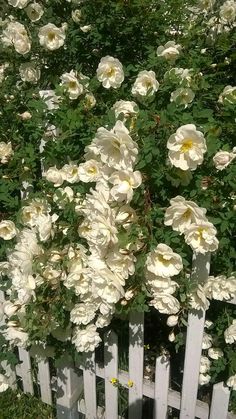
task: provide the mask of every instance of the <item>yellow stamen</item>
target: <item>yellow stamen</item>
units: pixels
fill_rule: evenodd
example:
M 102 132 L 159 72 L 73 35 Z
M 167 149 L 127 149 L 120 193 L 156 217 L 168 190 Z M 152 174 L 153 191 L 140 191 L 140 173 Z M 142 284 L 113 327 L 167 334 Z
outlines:
M 95 167 L 90 167 L 88 170 L 88 174 L 95 175 L 97 172 L 97 168 Z
M 49 41 L 53 41 L 55 38 L 55 33 L 54 32 L 50 32 L 49 31 L 48 36 Z
M 106 69 L 106 74 L 108 77 L 112 77 L 115 73 L 115 69 L 111 67 L 111 69 L 110 67 L 107 71 Z
M 193 141 L 191 139 L 187 139 L 182 143 L 181 150 L 180 148 L 181 152 L 183 152 L 184 153 L 189 151 L 193 146 Z
M 189 209 L 187 209 L 184 213 L 182 217 L 186 220 L 191 216 L 191 210 Z
M 68 84 L 69 89 L 74 89 L 78 86 L 77 85 L 76 81 L 70 81 Z

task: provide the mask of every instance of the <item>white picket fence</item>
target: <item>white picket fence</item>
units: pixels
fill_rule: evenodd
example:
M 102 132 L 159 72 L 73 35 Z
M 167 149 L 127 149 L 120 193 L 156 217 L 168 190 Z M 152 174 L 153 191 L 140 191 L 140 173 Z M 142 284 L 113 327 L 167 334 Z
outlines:
M 118 418 L 118 387 L 111 383 L 112 378 L 118 379 L 120 385 L 127 387 L 129 395 L 128 419 L 149 419 L 148 417 L 142 416 L 143 397 L 153 399 L 153 414 L 149 417 L 155 419 L 167 419 L 171 408 L 178 410 L 180 419 L 236 419 L 236 416 L 228 412 L 230 391 L 222 382 L 214 385 L 212 399 L 210 405 L 197 399 L 200 361 L 205 316 L 205 312 L 189 312 L 188 321 L 183 379 L 181 392 L 170 389 L 170 360 L 163 355 L 156 358 L 155 383 L 143 378 L 144 354 L 144 313 L 131 313 L 129 321 L 129 372 L 118 370 L 118 341 L 117 336 L 112 330 L 106 335 L 103 343 L 104 347 L 104 363 L 103 367 L 96 362 L 94 353 L 88 354 L 82 365 L 77 365 L 75 369 L 65 361 L 64 366 L 58 368 L 56 376 L 51 377 L 49 363 L 47 359 L 38 362 L 36 382 L 39 387 L 42 401 L 51 405 L 53 401 L 52 394 L 56 394 L 57 419 L 72 419 L 83 418 L 92 419 L 99 418 L 113 419 Z M 18 348 L 20 362 L 11 374 L 11 385 L 16 388 L 17 378 L 21 379 L 24 392 L 34 394 L 34 380 L 31 371 L 31 357 L 25 349 Z M 193 258 L 193 277 L 200 283 L 206 280 L 209 272 L 210 264 L 210 255 L 199 255 Z M 97 376 L 104 380 L 105 388 L 105 401 L 104 406 L 97 406 L 97 389 L 96 384 Z M 133 385 L 127 385 L 130 379 Z M 235 300 L 230 302 L 236 304 Z M 156 333 L 158 337 L 158 329 Z

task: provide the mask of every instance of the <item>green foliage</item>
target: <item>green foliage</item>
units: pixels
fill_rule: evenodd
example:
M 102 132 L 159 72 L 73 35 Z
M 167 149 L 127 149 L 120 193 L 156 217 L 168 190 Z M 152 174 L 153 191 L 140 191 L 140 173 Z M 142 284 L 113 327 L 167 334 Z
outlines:
M 0 404 L 1 406 L 0 419 L 8 419 L 11 417 L 15 419 L 52 419 L 56 418 L 56 414 L 55 409 L 50 406 L 43 403 L 36 397 L 24 393 L 20 391 L 14 391 L 9 389 L 5 392 L 0 394 Z
M 41 1 L 45 12 L 39 21 L 31 23 L 23 9 L 11 8 L 6 1 L 3 7 L 3 19 L 11 14 L 29 29 L 32 43 L 32 54 L 21 55 L 0 44 L 1 61 L 9 64 L 0 91 L 1 114 L 0 141 L 11 141 L 14 153 L 7 164 L 0 164 L 0 218 L 13 220 L 20 227 L 19 210 L 33 198 L 41 196 L 42 192 L 59 218 L 60 231 L 55 242 L 55 250 L 59 250 L 72 243 L 84 243 L 78 234 L 78 226 L 82 217 L 74 212 L 74 202 L 67 203 L 59 210 L 53 199 L 55 188 L 42 177 L 42 161 L 45 168 L 55 166 L 59 168 L 71 161 L 77 164 L 83 162 L 84 149 L 90 143 L 99 127 L 105 126 L 111 129 L 116 121 L 112 107 L 117 100 L 135 100 L 130 91 L 139 71 L 154 70 L 160 86 L 155 96 L 136 99 L 140 110 L 137 119 L 128 118 L 127 125 L 139 148 L 138 162 L 135 169 L 142 172 L 143 184 L 135 191 L 132 204 L 137 214 L 137 221 L 129 231 L 121 227 L 118 233 L 119 246 L 124 248 L 130 243 L 137 247 L 135 273 L 126 281 L 127 289 L 133 290 L 133 297 L 118 304 L 116 314 L 123 320 L 131 310 L 148 312 L 149 291 L 144 280 L 144 267 L 147 253 L 159 243 L 170 245 L 182 257 L 184 268 L 177 280 L 179 286 L 177 294 L 181 304 L 181 319 L 176 331 L 175 350 L 181 352 L 184 346 L 187 321 L 188 295 L 195 285 L 189 279 L 192 263 L 192 251 L 186 244 L 183 237 L 164 224 L 164 215 L 172 197 L 180 195 L 207 209 L 207 218 L 218 228 L 219 250 L 212 255 L 211 275 L 230 275 L 236 270 L 236 250 L 235 246 L 236 228 L 236 166 L 233 162 L 225 170 L 217 171 L 213 163 L 213 156 L 220 150 L 231 151 L 236 144 L 235 129 L 235 106 L 230 104 L 222 106 L 217 100 L 226 85 L 235 85 L 235 50 L 236 34 L 232 31 L 222 31 L 215 37 L 208 23 L 210 17 L 218 16 L 219 1 L 206 17 L 203 12 L 193 16 L 192 7 L 196 6 L 196 1 L 174 0 L 163 1 L 145 0 L 99 0 L 80 2 L 81 20 L 79 25 L 72 20 L 71 11 L 77 8 L 76 3 L 63 0 Z M 57 326 L 64 328 L 68 327 L 70 307 L 77 302 L 76 296 L 61 283 L 53 288 L 49 282 L 40 286 L 36 301 L 28 303 L 23 323 L 25 330 L 29 332 L 30 342 L 43 341 L 56 347 L 56 357 L 67 351 L 74 356 L 70 344 L 57 342 L 50 333 Z M 189 175 L 168 164 L 167 140 L 181 125 L 193 123 L 204 133 L 208 147 L 202 165 Z M 222 309 L 221 303 L 213 302 L 207 315 L 215 321 L 212 330 L 214 344 L 224 349 L 224 356 L 211 365 L 212 383 L 236 373 L 236 360 L 234 352 L 224 341 L 223 334 L 236 314 L 234 309 L 227 307 Z M 89 89 L 98 101 L 93 109 L 86 108 L 85 99 L 70 100 L 60 85 L 60 76 L 72 69 L 79 71 L 89 77 Z M 119 89 L 104 89 L 95 76 L 100 59 L 107 55 L 114 56 L 122 62 L 126 78 Z M 38 29 L 49 22 L 59 25 L 67 21 L 66 41 L 63 48 L 52 52 L 40 47 L 38 40 Z M 180 86 L 180 81 L 169 72 L 174 66 L 191 70 L 191 87 L 196 95 L 194 101 L 185 107 L 170 101 L 171 93 Z M 20 80 L 18 67 L 32 58 L 41 69 L 41 79 L 37 85 Z M 156 56 L 156 49 L 171 39 L 182 45 L 182 53 L 175 64 Z M 38 92 L 43 89 L 54 89 L 61 98 L 60 108 L 49 113 Z M 43 151 L 39 153 L 40 140 L 45 137 L 45 127 L 50 124 L 55 125 L 59 133 L 57 138 L 47 138 Z M 83 197 L 90 190 L 91 184 L 78 183 L 73 186 L 74 194 L 79 193 Z M 12 244 L 6 243 L 1 238 L 0 257 L 3 261 Z M 14 365 L 15 357 L 6 353 L 7 342 L 1 342 L 4 348 L 0 360 L 6 359 Z M 30 184 L 28 199 L 21 200 L 22 182 Z M 49 245 L 45 244 L 45 254 L 37 259 L 38 274 L 49 251 Z M 1 280 L 1 289 L 7 290 L 11 281 L 3 276 Z M 80 26 L 91 24 L 91 32 L 81 32 Z M 20 115 L 26 111 L 31 113 L 31 118 L 24 121 Z M 233 391 L 232 404 L 236 407 L 236 397 Z M 66 263 L 65 259 L 57 264 L 59 268 Z

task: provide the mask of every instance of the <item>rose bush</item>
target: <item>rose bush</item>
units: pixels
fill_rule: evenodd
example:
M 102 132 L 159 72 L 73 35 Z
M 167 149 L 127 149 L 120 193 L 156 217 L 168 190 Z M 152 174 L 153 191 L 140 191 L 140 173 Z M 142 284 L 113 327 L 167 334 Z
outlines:
M 4 324 L 1 337 L 6 348 L 18 345 L 35 347 L 35 343 L 55 348 L 54 356 L 92 351 L 100 344 L 104 330 L 133 310 L 150 311 L 151 320 L 157 310 L 161 327 L 160 338 L 167 328 L 169 336 L 163 344 L 153 330 L 160 347 L 181 349 L 184 343 L 188 309 L 208 309 L 199 382 L 202 386 L 222 378 L 234 389 L 236 362 L 233 350 L 235 309 L 221 302 L 236 297 L 235 258 L 236 175 L 235 156 L 235 121 L 236 89 L 233 70 L 235 65 L 235 1 L 153 1 L 147 0 L 127 1 L 99 0 L 95 2 L 56 0 L 38 2 L 8 0 L 3 7 L 0 50 L 2 61 L 0 72 L 1 123 L 0 128 L 1 217 L 0 228 L 1 252 L 1 287 L 8 299 L 0 306 Z M 192 252 L 212 253 L 211 274 L 206 284 L 198 284 L 191 278 Z M 2 388 L 6 388 L 7 379 L 1 376 Z M 236 398 L 232 392 L 232 406 L 236 406 Z M 1 359 L 10 358 L 5 350 Z

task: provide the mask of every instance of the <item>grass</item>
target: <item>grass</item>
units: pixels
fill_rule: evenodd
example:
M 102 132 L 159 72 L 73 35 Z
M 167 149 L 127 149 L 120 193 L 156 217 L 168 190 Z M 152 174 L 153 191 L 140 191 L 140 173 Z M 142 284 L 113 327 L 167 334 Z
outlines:
M 14 391 L 8 388 L 8 390 L 0 394 L 0 419 L 56 419 L 55 409 L 52 407 L 44 403 L 40 400 L 32 395 L 26 394 L 20 391 Z

